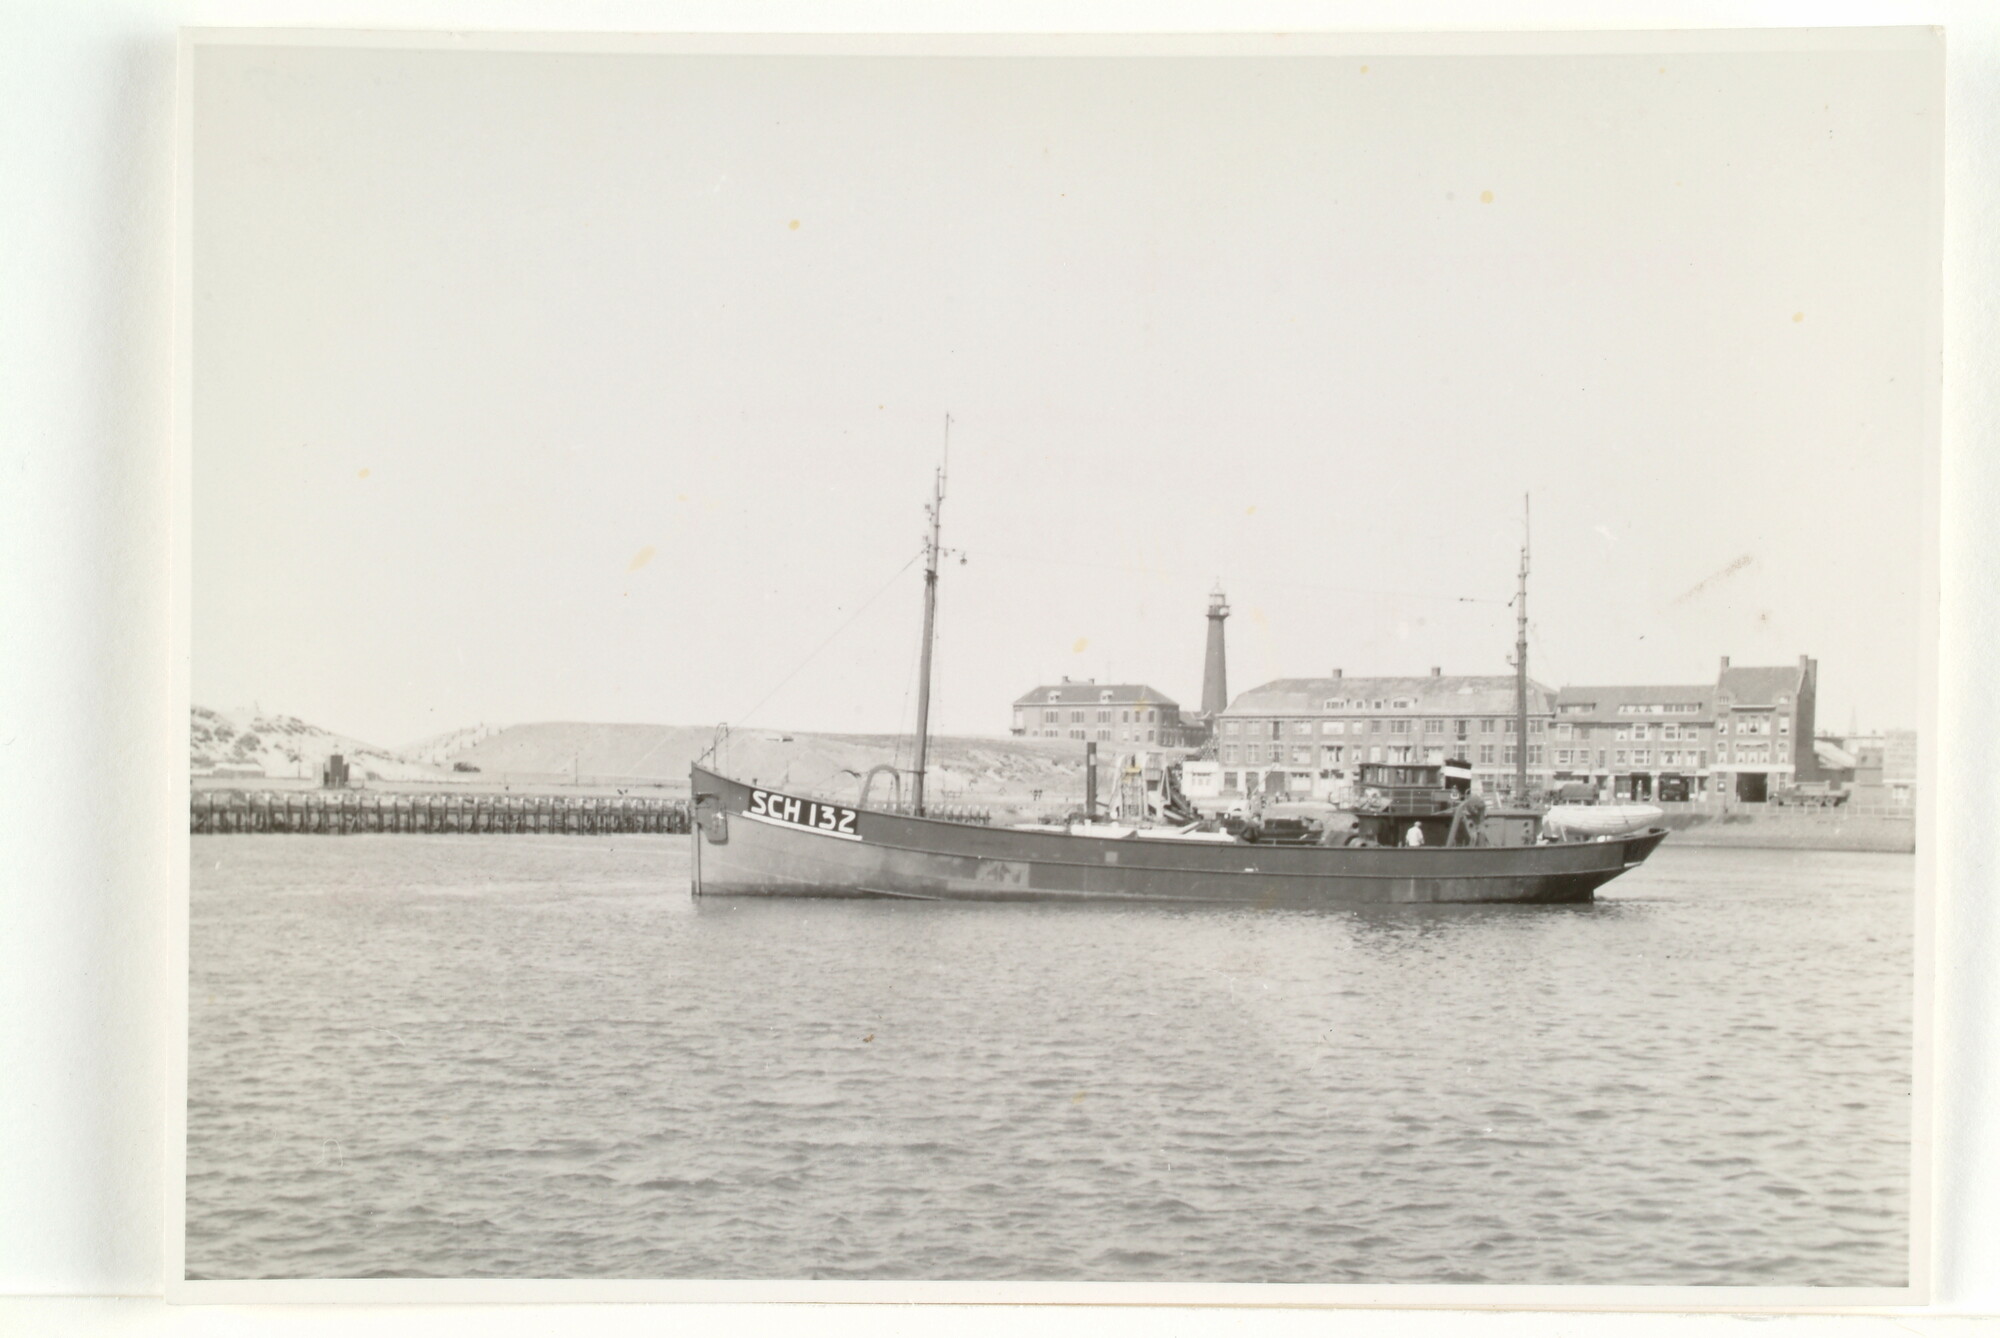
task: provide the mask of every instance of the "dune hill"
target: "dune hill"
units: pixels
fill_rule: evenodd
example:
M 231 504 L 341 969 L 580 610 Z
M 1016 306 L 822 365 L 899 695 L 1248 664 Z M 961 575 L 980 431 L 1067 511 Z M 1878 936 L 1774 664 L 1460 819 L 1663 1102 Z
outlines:
M 386 780 L 424 780 L 442 776 L 440 768 L 348 736 L 335 733 L 290 716 L 244 710 L 222 711 L 195 705 L 191 713 L 190 764 L 195 775 L 231 775 L 280 779 L 317 777 L 329 753 L 342 753 L 356 774 Z
M 685 783 L 690 764 L 716 741 L 714 727 L 549 722 L 506 727 L 437 758 L 443 764 L 467 763 L 486 773 L 532 776 L 578 775 L 585 778 L 677 785 Z M 758 729 L 731 732 L 719 748 L 714 761 L 731 774 L 770 785 L 840 795 L 857 793 L 861 775 L 879 763 L 908 768 L 912 760 L 911 742 L 902 736 L 821 734 Z M 1038 789 L 1052 795 L 1082 792 L 1081 745 L 1063 742 L 943 736 L 932 740 L 930 759 L 931 797 L 1026 794 Z M 887 777 L 877 780 L 875 795 L 886 796 Z
M 643 785 L 684 789 L 692 762 L 717 741 L 712 726 L 547 722 L 506 726 L 482 724 L 446 732 L 398 749 L 388 749 L 287 716 L 193 708 L 190 759 L 194 774 L 206 776 L 312 780 L 330 753 L 343 753 L 360 778 L 386 781 L 526 785 L 565 783 L 574 777 L 595 786 Z M 884 764 L 907 771 L 913 761 L 911 741 L 905 736 L 829 734 L 746 728 L 727 734 L 714 758 L 717 768 L 746 780 L 839 798 L 856 797 L 863 773 Z M 1083 794 L 1082 745 L 1073 742 L 1004 738 L 934 737 L 930 753 L 929 796 L 937 802 L 1042 794 L 1050 802 Z M 892 792 L 888 777 L 877 777 L 872 796 L 886 800 Z

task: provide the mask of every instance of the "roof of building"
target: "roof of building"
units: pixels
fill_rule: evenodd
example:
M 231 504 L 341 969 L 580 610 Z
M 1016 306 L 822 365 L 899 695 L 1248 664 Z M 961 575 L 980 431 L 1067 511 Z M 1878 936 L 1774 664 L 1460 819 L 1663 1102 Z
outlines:
M 1620 707 L 1634 707 L 1694 704 L 1701 709 L 1694 713 L 1694 719 L 1711 716 L 1716 690 L 1713 684 L 1636 686 L 1618 685 L 1584 686 L 1566 686 L 1557 693 L 1557 713 L 1587 720 L 1629 718 L 1633 712 L 1621 712 Z
M 1391 702 L 1405 699 L 1413 704 L 1403 709 L 1428 714 L 1503 715 L 1514 712 L 1516 679 L 1511 675 L 1482 676 L 1426 675 L 1421 676 L 1362 678 L 1356 677 L 1277 679 L 1238 695 L 1221 714 L 1226 716 L 1325 714 L 1331 711 L 1364 712 L 1375 710 L 1374 701 Z M 1528 686 L 1529 714 L 1546 715 L 1552 712 L 1555 693 L 1530 679 Z M 1335 708 L 1327 705 L 1331 700 L 1346 703 Z
M 1718 689 L 1720 694 L 1727 694 L 1735 704 L 1754 705 L 1773 705 L 1779 695 L 1795 696 L 1801 687 L 1803 670 L 1800 665 L 1775 667 L 1733 666 L 1721 671 Z
M 1127 704 L 1139 703 L 1151 706 L 1178 707 L 1174 700 L 1148 685 L 1115 683 L 1100 684 L 1093 681 L 1066 681 L 1041 685 L 1015 699 L 1014 705 L 1020 706 L 1049 704 L 1070 705 Z

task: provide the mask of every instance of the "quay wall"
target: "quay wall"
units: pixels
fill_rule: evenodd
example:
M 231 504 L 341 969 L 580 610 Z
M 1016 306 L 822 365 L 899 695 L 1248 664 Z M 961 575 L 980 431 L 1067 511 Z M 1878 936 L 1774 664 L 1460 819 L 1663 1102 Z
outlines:
M 1764 812 L 1668 811 L 1661 823 L 1674 833 L 1669 842 L 1681 846 L 1915 853 L 1915 822 L 1909 814 L 1855 813 L 1836 808 L 1816 811 Z

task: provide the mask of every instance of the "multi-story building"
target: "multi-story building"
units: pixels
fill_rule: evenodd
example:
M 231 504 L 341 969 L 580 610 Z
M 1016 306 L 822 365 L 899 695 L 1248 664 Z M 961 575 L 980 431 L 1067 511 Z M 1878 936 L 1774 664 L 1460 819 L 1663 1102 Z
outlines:
M 1820 779 L 1820 769 L 1814 748 L 1817 677 L 1817 661 L 1802 654 L 1794 667 L 1735 667 L 1723 656 L 1715 692 L 1715 752 L 1713 786 L 1716 793 L 1746 802 L 1763 802 L 1774 786 Z
M 1559 784 L 1587 784 L 1605 794 L 1628 799 L 1698 799 L 1709 791 L 1711 759 L 1715 756 L 1716 690 L 1715 686 L 1620 686 L 1565 687 L 1558 693 L 1550 743 L 1555 781 Z
M 1074 740 L 1159 747 L 1179 747 L 1182 742 L 1179 704 L 1145 684 L 1098 684 L 1093 680 L 1073 681 L 1065 677 L 1059 684 L 1037 686 L 1014 701 L 1011 733 L 1018 737 Z
M 1513 786 L 1517 750 L 1525 741 L 1530 788 L 1546 788 L 1553 775 L 1547 742 L 1556 694 L 1537 682 L 1528 684 L 1528 739 L 1518 738 L 1514 676 L 1447 676 L 1435 668 L 1425 677 L 1348 678 L 1338 669 L 1328 678 L 1276 680 L 1239 695 L 1218 717 L 1212 759 L 1184 767 L 1183 780 L 1192 799 L 1225 804 L 1258 793 L 1340 800 L 1351 796 L 1357 766 L 1366 762 L 1440 763 L 1456 757 L 1470 762 L 1485 793 L 1509 793 Z
M 1796 666 L 1767 667 L 1734 666 L 1723 656 L 1716 681 L 1709 685 L 1565 687 L 1557 697 L 1554 749 L 1558 781 L 1583 782 L 1621 798 L 1764 801 L 1774 787 L 1821 778 L 1821 766 L 1813 745 L 1817 666 L 1811 657 L 1801 656 Z

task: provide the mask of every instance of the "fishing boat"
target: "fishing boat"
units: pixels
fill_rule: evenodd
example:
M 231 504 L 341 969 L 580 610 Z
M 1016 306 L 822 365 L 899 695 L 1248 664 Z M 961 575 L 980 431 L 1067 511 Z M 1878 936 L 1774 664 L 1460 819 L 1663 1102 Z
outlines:
M 1644 862 L 1668 833 L 1659 827 L 1587 836 L 1543 824 L 1534 807 L 1489 808 L 1482 797 L 1438 774 L 1455 768 L 1402 768 L 1363 777 L 1370 795 L 1344 822 L 1220 826 L 1159 805 L 1138 804 L 1111 821 L 1093 801 L 1063 822 L 1009 826 L 927 813 L 925 800 L 930 692 L 945 472 L 940 466 L 929 506 L 914 761 L 909 809 L 868 807 L 865 794 L 852 805 L 733 778 L 700 761 L 693 766 L 692 882 L 695 896 L 847 897 L 945 901 L 1068 901 L 1235 904 L 1294 907 L 1424 903 L 1571 903 L 1592 901 L 1597 888 Z M 1523 544 L 1516 657 L 1518 734 L 1526 738 L 1526 548 Z M 1524 759 L 1515 794 L 1527 793 Z

